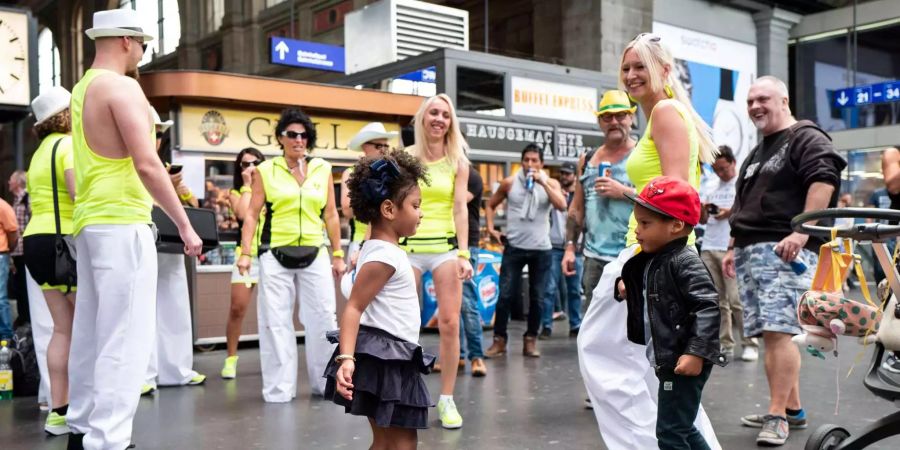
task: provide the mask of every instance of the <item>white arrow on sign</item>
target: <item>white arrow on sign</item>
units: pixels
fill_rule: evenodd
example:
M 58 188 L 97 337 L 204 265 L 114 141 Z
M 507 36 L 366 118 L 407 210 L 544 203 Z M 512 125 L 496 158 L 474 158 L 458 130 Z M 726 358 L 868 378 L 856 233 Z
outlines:
M 847 96 L 845 91 L 842 91 L 840 96 L 837 99 L 837 103 L 842 106 L 846 105 L 850 98 Z
M 285 41 L 281 41 L 275 46 L 275 50 L 279 53 L 279 57 L 280 61 L 285 59 L 285 54 L 289 52 L 289 48 Z

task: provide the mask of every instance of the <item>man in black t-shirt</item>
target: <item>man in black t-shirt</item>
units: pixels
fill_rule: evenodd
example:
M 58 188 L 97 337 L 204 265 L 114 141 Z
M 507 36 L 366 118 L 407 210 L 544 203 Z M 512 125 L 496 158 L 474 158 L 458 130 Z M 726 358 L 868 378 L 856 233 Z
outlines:
M 747 101 L 749 116 L 764 137 L 745 159 L 737 180 L 735 201 L 730 219 L 732 238 L 723 261 L 725 276 L 737 277 L 740 295 L 744 310 L 744 332 L 747 337 L 762 337 L 765 348 L 765 366 L 770 393 L 770 402 L 767 414 L 753 414 L 742 417 L 741 421 L 746 426 L 762 428 L 757 438 L 758 445 L 783 445 L 787 439 L 789 428 L 806 428 L 806 417 L 800 403 L 799 390 L 800 352 L 790 337 L 802 332 L 797 316 L 797 303 L 801 294 L 810 287 L 817 262 L 817 251 L 823 240 L 794 232 L 789 224 L 792 218 L 802 212 L 823 209 L 836 204 L 841 172 L 846 166 L 844 159 L 835 152 L 829 136 L 811 121 L 796 121 L 789 110 L 787 86 L 775 77 L 765 76 L 756 80 L 750 88 Z
M 487 370 L 484 362 L 482 324 L 477 294 L 477 286 L 473 278 L 463 283 L 463 300 L 461 316 L 461 340 L 465 335 L 465 347 L 461 341 L 461 362 L 466 354 L 471 362 L 471 375 L 477 377 L 482 377 L 486 375 Z M 477 271 L 480 234 L 480 210 L 483 192 L 483 181 L 477 168 L 470 166 L 467 189 L 468 227 L 469 231 L 468 240 L 472 267 Z

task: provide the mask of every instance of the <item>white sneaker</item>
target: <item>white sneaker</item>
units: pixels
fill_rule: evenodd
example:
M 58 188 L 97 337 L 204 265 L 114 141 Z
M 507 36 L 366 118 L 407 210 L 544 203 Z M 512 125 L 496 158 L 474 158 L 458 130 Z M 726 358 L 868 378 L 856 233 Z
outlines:
M 744 347 L 741 356 L 741 360 L 748 362 L 757 361 L 759 356 L 757 348 L 751 347 Z

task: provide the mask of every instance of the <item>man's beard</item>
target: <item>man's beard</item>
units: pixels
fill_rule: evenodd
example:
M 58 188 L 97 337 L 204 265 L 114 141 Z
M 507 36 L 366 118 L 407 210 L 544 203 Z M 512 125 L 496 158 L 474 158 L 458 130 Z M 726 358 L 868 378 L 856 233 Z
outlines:
M 126 71 L 124 75 L 139 81 L 139 70 L 137 66 L 136 66 L 132 69 L 126 70 Z
M 574 183 L 574 179 L 573 181 L 561 181 L 561 185 L 564 189 L 568 190 Z

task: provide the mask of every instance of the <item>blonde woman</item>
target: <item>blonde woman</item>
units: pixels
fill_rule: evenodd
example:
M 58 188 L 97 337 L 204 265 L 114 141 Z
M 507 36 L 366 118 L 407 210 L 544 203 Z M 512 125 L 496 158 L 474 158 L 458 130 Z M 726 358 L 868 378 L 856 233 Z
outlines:
M 469 164 L 465 153 L 467 149 L 452 102 L 446 94 L 439 94 L 424 101 L 414 117 L 415 144 L 405 150 L 426 164 L 429 183 L 420 183 L 423 218 L 416 234 L 406 239 L 404 244 L 421 290 L 421 275 L 431 270 L 439 306 L 438 317 L 440 340 L 441 390 L 438 408 L 442 426 L 449 429 L 461 428 L 463 421 L 452 398 L 460 359 L 459 330 L 463 281 L 471 278 L 473 273 L 467 241 L 468 231 L 468 214 L 466 201 Z
M 620 276 L 623 264 L 639 250 L 635 236 L 636 222 L 632 213 L 626 238 L 626 247 L 615 260 L 606 265 L 600 280 L 593 293 L 593 300 L 585 315 L 578 338 L 580 368 L 605 443 L 610 450 L 642 448 L 670 448 L 668 440 L 657 442 L 656 407 L 658 380 L 648 360 L 647 347 L 630 343 L 626 337 L 626 305 L 613 299 L 615 280 Z M 647 120 L 646 130 L 626 162 L 626 171 L 637 192 L 641 192 L 649 181 L 660 175 L 674 176 L 686 180 L 697 190 L 700 182 L 700 162 L 713 162 L 716 148 L 710 138 L 710 130 L 693 108 L 689 98 L 674 73 L 674 59 L 659 37 L 649 33 L 643 33 L 628 44 L 622 56 L 619 83 L 633 101 L 639 104 Z M 710 448 L 720 448 L 701 406 L 695 422 Z M 687 438 L 689 430 L 675 430 Z M 672 430 L 662 430 L 662 436 L 668 436 Z M 689 243 L 693 244 L 694 238 L 692 234 Z

